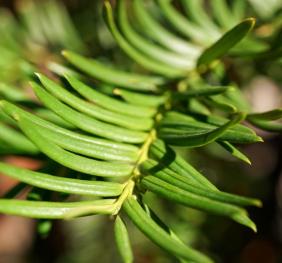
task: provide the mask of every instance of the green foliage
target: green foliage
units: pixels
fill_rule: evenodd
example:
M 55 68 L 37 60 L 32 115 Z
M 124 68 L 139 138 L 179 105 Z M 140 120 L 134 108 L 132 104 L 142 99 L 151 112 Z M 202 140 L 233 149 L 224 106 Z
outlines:
M 206 64 L 208 65 L 210 63 L 226 54 L 230 49 L 243 39 L 246 35 L 253 27 L 256 21 L 252 18 L 248 18 L 239 24 L 223 35 L 223 37 L 221 38 L 215 43 L 210 47 L 203 52 L 200 57 L 199 57 L 197 62 L 199 67 L 200 66 Z
M 144 1 L 136 0 L 128 3 L 124 0 L 119 0 L 115 8 L 106 0 L 104 6 L 104 17 L 109 29 L 119 48 L 130 58 L 130 67 L 112 66 L 101 60 L 87 57 L 82 54 L 89 52 L 72 24 L 64 7 L 55 1 L 34 5 L 35 10 L 22 10 L 23 22 L 28 29 L 21 38 L 23 48 L 11 40 L 19 37 L 17 33 L 20 27 L 10 14 L 6 16 L 8 25 L 7 29 L 0 28 L 6 35 L 0 43 L 0 49 L 7 50 L 7 56 L 1 59 L 0 67 L 6 70 L 13 68 L 11 61 L 17 56 L 17 74 L 4 74 L 0 84 L 0 151 L 2 155 L 10 153 L 32 155 L 45 160 L 52 160 L 68 171 L 65 178 L 56 171 L 48 172 L 32 171 L 0 162 L 0 172 L 21 182 L 0 200 L 0 213 L 45 219 L 68 219 L 87 215 L 106 214 L 115 218 L 115 239 L 123 262 L 134 262 L 126 225 L 122 219 L 125 215 L 153 242 L 183 262 L 214 262 L 210 258 L 186 245 L 157 216 L 144 201 L 146 191 L 171 202 L 229 218 L 256 231 L 256 226 L 249 217 L 245 206 L 262 206 L 259 200 L 227 193 L 220 190 L 201 173 L 184 159 L 173 146 L 178 146 L 188 149 L 217 143 L 237 159 L 250 163 L 249 159 L 237 148 L 237 144 L 255 143 L 263 140 L 250 128 L 241 122 L 245 121 L 268 131 L 281 131 L 281 109 L 263 113 L 249 113 L 249 105 L 244 100 L 240 90 L 228 77 L 224 63 L 227 56 L 231 61 L 234 55 L 237 59 L 249 57 L 249 48 L 254 42 L 258 47 L 268 45 L 251 32 L 256 21 L 252 18 L 243 19 L 245 7 L 244 1 L 237 1 L 231 7 L 225 0 L 211 1 L 210 7 L 217 23 L 205 13 L 203 1 L 180 1 L 188 15 L 180 13 L 170 0 L 156 0 L 155 8 L 159 14 L 175 31 L 168 29 L 146 9 Z M 30 41 L 51 53 L 58 48 L 68 48 L 62 52 L 63 57 L 56 55 L 41 70 L 40 61 L 30 59 L 23 51 L 25 46 L 31 54 Z M 26 185 L 42 189 L 44 193 L 60 192 L 68 195 L 61 195 L 54 201 L 51 194 L 47 199 L 39 195 L 38 201 L 13 199 Z M 40 103 L 25 93 L 26 79 Z M 269 49 L 265 48 L 251 54 L 255 59 L 268 54 Z M 39 231 L 45 234 L 50 228 L 50 221 L 44 221 Z M 67 200 L 70 194 L 76 194 L 75 202 Z M 139 22 L 133 25 L 132 20 Z M 39 55 L 33 54 L 39 60 Z
M 114 228 L 115 234 L 116 242 L 121 256 L 124 262 L 128 263 L 133 262 L 133 254 L 131 248 L 127 230 L 125 225 L 121 218 L 118 216 L 117 215 L 115 222 L 115 230 Z

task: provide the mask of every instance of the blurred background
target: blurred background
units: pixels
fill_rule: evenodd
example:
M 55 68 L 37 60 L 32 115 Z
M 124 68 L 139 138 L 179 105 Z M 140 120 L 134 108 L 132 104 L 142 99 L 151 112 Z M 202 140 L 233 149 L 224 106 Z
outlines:
M 209 254 L 219 262 L 240 263 L 282 263 L 282 138 L 279 134 L 265 132 L 257 129 L 256 133 L 264 139 L 264 143 L 239 147 L 250 158 L 252 165 L 242 163 L 234 159 L 213 144 L 207 147 L 182 153 L 187 159 L 221 189 L 228 192 L 259 198 L 263 201 L 263 208 L 249 208 L 250 216 L 258 226 L 258 233 L 254 234 L 249 230 L 227 219 L 210 215 L 194 210 L 164 202 L 150 194 L 145 195 L 152 207 L 185 242 Z M 0 0 L 0 80 L 22 88 L 29 92 L 24 83 L 24 73 L 33 71 L 36 66 L 47 72 L 51 61 L 61 62 L 60 51 L 64 48 L 73 49 L 85 54 L 120 64 L 125 68 L 131 67 L 130 60 L 126 58 L 116 45 L 102 19 L 101 10 L 102 1 L 72 0 L 58 1 Z M 0 215 L 0 263 L 53 262 L 60 263 L 120 262 L 115 246 L 113 234 L 113 223 L 110 218 L 102 216 L 94 216 L 68 221 L 38 221 L 17 217 Z M 282 106 L 281 85 L 282 73 L 281 62 L 264 61 L 257 63 L 236 60 L 228 69 L 231 77 L 243 91 L 254 112 L 262 112 Z M 137 263 L 150 262 L 159 263 L 178 262 L 149 241 L 135 228 L 129 224 L 130 235 Z M 282 5 L 277 7 L 268 17 L 263 17 L 250 5 L 246 10 L 246 16 L 258 16 L 258 27 L 257 32 L 265 34 L 267 39 L 273 21 L 282 20 L 281 11 Z M 36 170 L 44 165 L 41 160 L 23 155 L 11 154 L 0 155 L 1 159 L 18 166 Z M 10 25 L 16 28 L 12 43 L 24 50 L 15 53 L 4 61 L 4 50 L 1 46 L 1 38 Z M 1 174 L 0 179 L 0 197 L 8 192 L 17 182 Z M 57 12 L 64 21 L 55 21 Z M 29 188 L 21 194 L 26 197 Z M 27 58 L 31 63 L 23 63 Z M 63 35 L 66 30 L 69 35 Z M 56 29 L 57 35 L 52 30 Z

